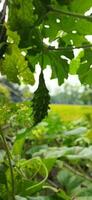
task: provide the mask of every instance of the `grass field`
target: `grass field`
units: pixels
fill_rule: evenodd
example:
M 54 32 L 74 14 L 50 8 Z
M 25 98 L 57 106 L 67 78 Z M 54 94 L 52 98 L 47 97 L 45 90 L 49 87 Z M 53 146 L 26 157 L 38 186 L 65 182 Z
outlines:
M 56 104 L 52 104 L 51 106 L 51 110 L 54 112 L 59 114 L 62 120 L 63 119 L 65 121 L 77 120 L 78 119 L 84 116 L 89 113 L 92 115 L 92 106 L 88 106 L 74 105 L 66 105 Z

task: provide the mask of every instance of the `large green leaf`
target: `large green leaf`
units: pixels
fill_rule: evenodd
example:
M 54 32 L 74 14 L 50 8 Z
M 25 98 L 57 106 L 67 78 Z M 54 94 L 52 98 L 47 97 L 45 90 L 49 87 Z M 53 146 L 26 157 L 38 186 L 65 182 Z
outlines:
M 73 172 L 72 172 L 67 169 L 63 169 L 60 171 L 59 172 L 57 176 L 57 178 L 60 184 L 63 185 L 64 188 L 66 189 L 67 193 L 71 195 L 72 197 L 73 190 L 76 188 L 80 189 L 78 190 L 81 191 L 80 186 L 84 180 L 83 179 L 82 177 L 78 177 L 77 175 L 73 174 Z
M 25 57 L 23 56 L 21 52 L 15 44 L 11 44 L 8 48 L 8 50 L 6 54 L 5 53 L 5 58 L 1 60 L 0 66 L 0 70 L 3 75 L 7 75 L 8 80 L 9 80 L 15 83 L 18 82 L 18 83 L 21 82 L 21 78 L 23 82 L 29 84 L 27 83 L 32 84 L 34 83 L 34 78 L 32 73 L 30 69 L 28 68 L 27 61 L 25 61 Z

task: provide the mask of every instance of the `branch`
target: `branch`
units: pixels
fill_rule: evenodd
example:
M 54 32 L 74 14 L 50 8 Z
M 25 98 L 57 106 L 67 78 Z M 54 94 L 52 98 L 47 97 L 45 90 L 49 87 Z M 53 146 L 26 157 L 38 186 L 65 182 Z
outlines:
M 72 12 L 74 13 L 70 12 L 61 10 L 54 8 L 51 6 L 49 6 L 50 11 L 58 13 L 62 15 L 65 15 L 77 18 L 88 19 L 92 19 L 92 16 L 87 16 L 77 13 L 76 13 Z
M 76 49 L 81 49 L 79 48 L 86 49 L 92 48 L 92 44 L 88 44 L 90 45 L 84 45 L 76 46 L 72 46 L 62 47 L 56 48 L 52 46 L 48 46 L 48 50 L 53 51 L 58 51 L 62 50 L 69 51 Z
M 85 179 L 92 182 L 92 177 L 91 177 L 83 171 L 82 172 L 76 169 L 72 166 L 65 162 L 63 163 L 65 164 L 63 164 L 65 168 L 66 168 L 74 173 L 75 175 L 80 176 Z
M 5 19 L 6 11 L 6 5 L 7 7 L 6 2 L 6 0 L 5 1 L 5 2 L 4 2 L 2 11 L 0 13 L 0 22 L 4 23 Z
M 88 44 L 90 45 L 83 45 L 77 46 L 73 46 L 61 47 L 55 48 L 55 46 L 52 46 L 48 45 L 50 46 L 44 45 L 43 49 L 43 53 L 47 52 L 48 50 L 51 51 L 70 51 L 76 49 L 82 49 L 80 48 L 84 49 L 88 49 L 92 48 L 92 44 Z M 21 49 L 25 51 L 26 50 L 30 50 L 31 49 L 32 51 L 32 47 L 28 47 L 28 48 Z

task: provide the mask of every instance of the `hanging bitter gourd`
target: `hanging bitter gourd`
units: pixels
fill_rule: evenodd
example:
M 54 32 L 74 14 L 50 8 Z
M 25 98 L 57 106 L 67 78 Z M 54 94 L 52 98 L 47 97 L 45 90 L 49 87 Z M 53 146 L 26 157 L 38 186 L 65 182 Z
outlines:
M 32 101 L 33 116 L 34 118 L 34 125 L 35 125 L 40 122 L 41 122 L 42 118 L 43 120 L 44 118 L 48 113 L 49 105 L 50 101 L 50 97 L 49 92 L 45 84 L 44 76 L 42 70 L 41 73 L 39 77 L 39 84 L 38 88 L 34 93 L 34 95 Z

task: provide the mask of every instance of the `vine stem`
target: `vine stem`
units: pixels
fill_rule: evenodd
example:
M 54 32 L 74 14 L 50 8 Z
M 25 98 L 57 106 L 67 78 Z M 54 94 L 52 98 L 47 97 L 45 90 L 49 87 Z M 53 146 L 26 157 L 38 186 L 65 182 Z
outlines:
M 70 51 L 76 49 L 85 49 L 83 50 L 92 48 L 92 44 L 88 44 L 86 45 L 74 46 L 70 46 L 62 47 L 64 46 L 56 48 L 54 47 L 56 46 L 52 46 L 48 45 L 50 46 L 45 45 L 43 49 L 43 52 L 48 51 Z M 25 49 L 21 49 L 23 50 L 26 51 L 24 50 L 29 50 L 33 48 L 29 47 Z M 20 73 L 21 73 L 21 72 L 20 71 Z
M 47 47 L 49 51 L 61 51 L 59 50 L 63 51 L 61 50 L 70 51 L 76 49 L 87 49 L 92 48 L 92 44 L 87 45 L 75 46 L 73 46 L 62 47 L 56 48 L 52 46 L 49 46 Z
M 87 19 L 91 19 L 92 21 L 92 16 L 86 16 L 78 13 L 70 12 L 58 9 L 54 8 L 51 6 L 49 6 L 50 11 L 58 13 L 62 15 L 67 15 L 68 16 L 80 18 Z
M 0 129 L 0 131 L 3 142 L 6 152 L 9 164 L 10 172 L 11 176 L 11 180 L 12 192 L 12 200 L 15 200 L 15 192 L 14 179 L 13 169 L 12 164 L 10 152 L 8 146 L 4 135 L 2 129 Z
M 63 166 L 74 173 L 75 175 L 80 176 L 85 179 L 92 182 L 92 178 L 88 175 L 84 173 L 86 172 L 82 171 L 76 170 L 74 167 L 65 162 L 64 162 Z

